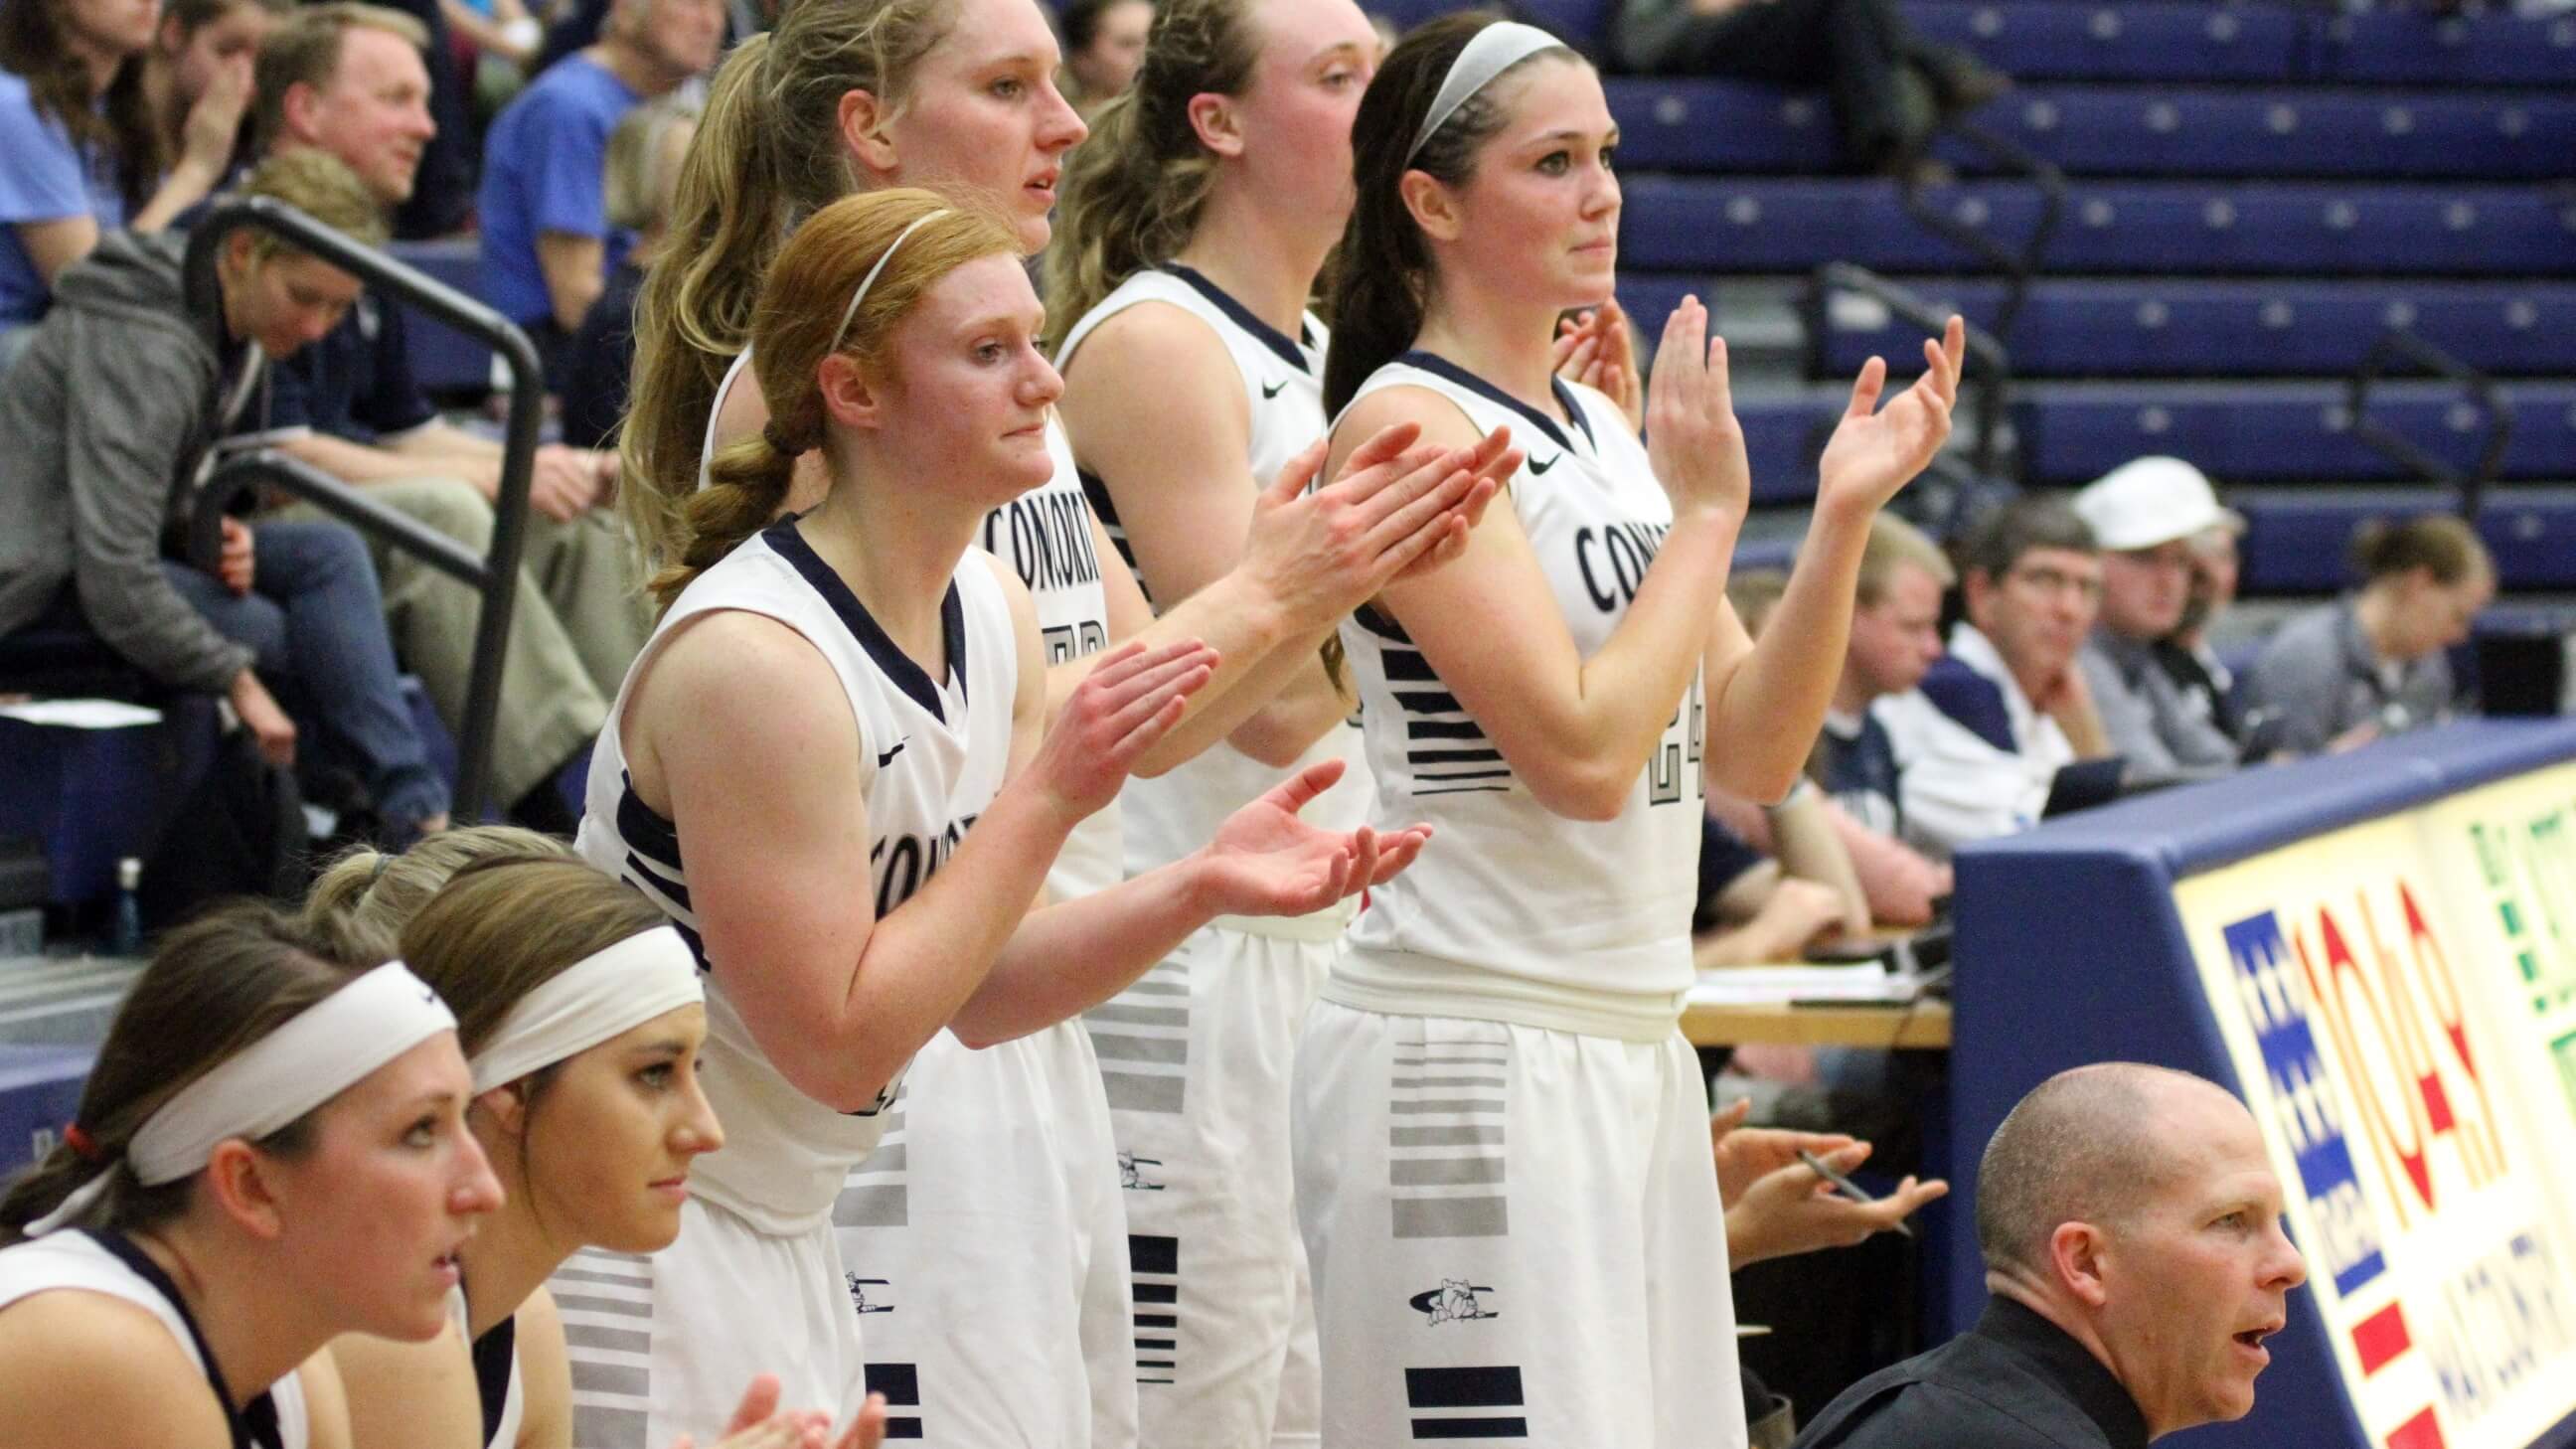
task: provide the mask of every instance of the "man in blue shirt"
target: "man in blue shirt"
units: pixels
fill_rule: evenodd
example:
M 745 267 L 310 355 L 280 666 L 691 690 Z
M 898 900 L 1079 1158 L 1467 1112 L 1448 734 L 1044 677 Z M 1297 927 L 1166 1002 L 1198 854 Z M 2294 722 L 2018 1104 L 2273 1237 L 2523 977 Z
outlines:
M 615 464 L 611 455 L 551 445 L 540 449 L 532 488 L 525 570 L 512 616 L 493 759 L 495 791 L 526 824 L 568 830 L 571 812 L 553 791 L 555 775 L 595 737 L 613 692 L 647 631 L 648 615 L 625 579 L 626 543 L 605 503 Z M 341 479 L 481 554 L 491 545 L 502 448 L 441 419 L 410 371 L 406 311 L 392 297 L 361 300 L 331 333 L 276 370 L 268 395 L 242 424 L 258 440 Z M 267 151 L 323 150 L 348 163 L 387 212 L 407 198 L 433 127 L 419 26 L 406 14 L 346 1 L 303 7 L 268 38 L 258 67 L 260 142 Z M 378 545 L 374 550 L 396 643 L 452 730 L 460 728 L 471 671 L 480 595 L 412 555 Z
M 495 308 L 530 332 L 549 361 L 584 318 L 633 238 L 607 221 L 603 177 L 608 138 L 628 109 L 673 90 L 713 66 L 726 19 L 722 0 L 617 0 L 597 44 L 564 59 L 540 76 L 501 113 L 488 133 L 479 201 L 483 295 Z

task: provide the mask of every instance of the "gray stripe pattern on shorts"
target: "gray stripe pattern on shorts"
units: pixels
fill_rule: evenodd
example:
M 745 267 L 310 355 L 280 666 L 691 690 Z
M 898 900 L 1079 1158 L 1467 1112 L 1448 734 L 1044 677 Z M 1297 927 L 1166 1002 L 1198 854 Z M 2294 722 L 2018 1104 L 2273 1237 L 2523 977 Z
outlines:
M 1084 1014 L 1083 1020 L 1100 1064 L 1106 1096 L 1112 1109 L 1177 1115 L 1184 1110 L 1190 1022 L 1189 976 L 1186 966 L 1168 960 L 1152 968 L 1118 996 Z
M 883 1115 L 884 1131 L 875 1150 L 849 1170 L 834 1205 L 832 1220 L 837 1228 L 899 1228 L 908 1227 L 908 1151 L 906 1133 L 908 1090 L 900 1090 Z
M 651 1362 L 653 1269 L 650 1258 L 585 1248 L 576 1252 L 548 1281 L 562 1321 L 573 1389 L 573 1442 L 577 1449 L 648 1449 Z
M 1498 1024 L 1415 1021 L 1395 1043 L 1390 1080 L 1390 1179 L 1394 1236 L 1400 1239 L 1508 1236 L 1505 1142 L 1510 1044 L 1506 1030 Z

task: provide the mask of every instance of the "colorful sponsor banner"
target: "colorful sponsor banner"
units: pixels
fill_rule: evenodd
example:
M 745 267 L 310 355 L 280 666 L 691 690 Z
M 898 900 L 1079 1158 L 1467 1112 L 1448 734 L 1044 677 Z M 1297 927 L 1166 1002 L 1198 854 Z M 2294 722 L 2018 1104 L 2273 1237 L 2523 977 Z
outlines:
M 2320 837 L 2181 881 L 2174 896 L 2215 1021 L 2282 1177 L 2291 1227 L 2351 1403 L 2373 1446 L 2395 1449 L 2521 1449 L 2576 1411 L 2576 1086 L 2576 766 L 2562 766 Z

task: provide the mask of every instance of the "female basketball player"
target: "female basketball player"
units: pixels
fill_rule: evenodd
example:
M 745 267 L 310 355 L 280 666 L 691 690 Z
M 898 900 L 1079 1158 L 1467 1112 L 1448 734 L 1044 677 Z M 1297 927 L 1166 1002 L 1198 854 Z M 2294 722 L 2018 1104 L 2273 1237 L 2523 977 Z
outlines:
M 1617 133 L 1592 68 L 1542 30 L 1469 14 L 1426 25 L 1394 49 L 1364 100 L 1354 129 L 1356 198 L 1337 264 L 1324 401 L 1336 411 L 1335 450 L 1401 422 L 1452 446 L 1509 422 L 1529 456 L 1451 568 L 1391 584 L 1342 634 L 1358 684 L 1378 810 L 1429 814 L 1441 833 L 1418 867 L 1377 893 L 1304 1023 L 1295 1066 L 1294 1168 L 1322 1335 L 1325 1445 L 1381 1444 L 1404 1423 L 1558 1444 L 1743 1445 L 1720 1205 L 1696 1064 L 1675 1023 L 1691 969 L 1688 931 L 1705 764 L 1731 792 L 1773 801 L 1793 782 L 1834 683 L 1868 520 L 1945 438 L 1963 339 L 1955 321 L 1922 382 L 1877 411 L 1885 368 L 1872 360 L 1823 459 L 1814 522 L 1796 574 L 1759 646 L 1749 644 L 1722 594 L 1750 483 L 1719 344 L 1694 300 L 1670 319 L 1647 396 L 1648 447 L 1608 396 L 1552 377 L 1557 318 L 1611 296 L 1620 193 L 1609 164 Z
M 872 1300 L 869 1330 L 885 1382 L 921 1395 L 922 1432 L 930 1443 L 1122 1446 L 1134 1440 L 1135 1340 L 1117 1162 L 1098 1065 L 1080 1024 L 1060 1018 L 992 1050 L 969 1053 L 952 1037 L 933 1039 L 886 1124 L 886 1154 L 854 1173 L 839 1207 L 844 1253 Z M 1000 206 L 1024 251 L 1042 247 L 1064 152 L 1085 132 L 1055 90 L 1056 42 L 1032 0 L 839 0 L 792 8 L 769 38 L 737 52 L 718 81 L 679 191 L 674 269 L 649 283 L 641 317 L 635 465 L 664 489 L 691 487 L 702 440 L 751 436 L 763 418 L 755 388 L 720 389 L 719 375 L 756 366 L 729 298 L 744 295 L 794 219 L 847 191 L 910 183 Z M 1438 457 L 1418 452 L 1373 468 L 1412 441 L 1408 432 L 1384 440 L 1337 484 L 1303 495 L 1319 452 L 1284 473 L 1256 505 L 1248 558 L 1155 621 L 1091 515 L 1061 430 L 1051 419 L 1043 436 L 1053 470 L 1042 486 L 993 510 L 977 536 L 1033 594 L 1057 703 L 1114 640 L 1202 638 L 1217 651 L 1214 671 L 1177 730 L 1138 763 L 1154 773 L 1208 746 L 1311 661 L 1314 643 L 1381 578 L 1454 547 L 1492 485 L 1443 476 Z M 1062 852 L 1048 888 L 1061 901 L 1098 892 L 1123 874 L 1115 807 L 1088 818 Z M 1096 978 L 1085 1005 L 1124 986 L 1147 961 L 1100 978 L 1101 959 L 1060 963 Z M 990 1332 L 991 1304 L 1006 1297 L 1022 1333 Z M 1183 433 L 1197 421 L 1174 411 L 1156 430 Z M 821 495 L 810 476 L 795 489 L 796 507 Z M 1499 441 L 1469 464 L 1492 470 Z
M 1239 565 L 1261 483 L 1323 437 L 1324 326 L 1305 307 L 1350 209 L 1350 127 L 1377 55 L 1375 30 L 1351 0 L 1162 0 L 1135 85 L 1095 118 L 1096 131 L 1066 162 L 1059 233 L 1048 256 L 1050 329 L 1067 388 L 1061 412 L 1092 499 L 1152 600 L 1183 601 Z M 1347 908 L 1308 918 L 1218 921 L 1088 1022 L 1105 1074 L 1122 1163 L 1137 1285 L 1170 1303 L 1137 1329 L 1142 1442 L 1156 1446 L 1312 1443 L 1318 1410 L 1313 1319 L 1294 1213 L 1287 1138 L 1289 1071 L 1296 1028 L 1337 948 Z M 1186 854 L 1226 813 L 1314 759 L 1341 758 L 1355 767 L 1309 815 L 1356 825 L 1368 806 L 1350 702 L 1312 650 L 1295 678 L 1218 745 L 1161 777 L 1132 783 L 1120 801 L 1129 868 L 1144 870 Z
M 706 1080 L 728 1127 L 728 1150 L 699 1164 L 678 1242 L 651 1262 L 650 1425 L 718 1416 L 754 1365 L 781 1371 L 789 1402 L 858 1403 L 861 1313 L 906 1306 L 863 1272 L 845 1281 L 830 1225 L 846 1171 L 874 1146 L 903 1067 L 943 1027 L 971 1044 L 998 1043 L 1066 1018 L 1099 999 L 1094 977 L 1134 973 L 1217 913 L 1305 913 L 1392 874 L 1418 853 L 1422 831 L 1325 833 L 1294 816 L 1339 770 L 1320 766 L 1242 810 L 1192 859 L 1073 901 L 1027 910 L 1073 824 L 1110 800 L 1137 756 L 1168 732 L 1214 662 L 1198 642 L 1115 649 L 1045 729 L 1047 682 L 1034 610 L 1016 576 L 970 547 L 988 513 L 1051 477 L 1046 418 L 1061 384 L 1034 346 L 1040 314 L 1006 223 L 921 190 L 897 189 L 835 202 L 803 225 L 775 262 L 753 321 L 754 367 L 770 420 L 721 454 L 687 515 L 695 533 L 658 585 L 668 604 L 594 757 L 581 852 L 645 892 L 680 924 L 711 972 Z M 771 526 L 799 455 L 820 450 L 831 480 L 816 510 Z
M 640 1336 L 626 1311 L 650 1254 L 676 1236 L 691 1161 L 724 1141 L 695 1077 L 706 1021 L 694 956 L 652 903 L 534 833 L 498 826 L 469 851 L 432 851 L 436 836 L 391 863 L 410 868 L 400 882 L 384 872 L 358 907 L 392 882 L 385 909 L 366 925 L 399 933 L 402 959 L 455 1010 L 476 1093 L 465 1118 L 507 1194 L 462 1258 L 463 1280 L 450 1300 L 453 1331 L 425 1344 L 351 1335 L 333 1343 L 357 1442 L 371 1449 L 558 1449 L 573 1442 L 566 1338 L 626 1347 Z M 722 1449 L 820 1449 L 830 1415 L 774 1412 L 777 1380 L 756 1380 Z M 573 1267 L 560 1300 L 543 1286 L 567 1262 Z M 416 888 L 433 894 L 393 911 Z M 536 843 L 535 852 L 508 853 L 513 841 Z M 882 1430 L 881 1404 L 865 1432 Z
M 400 964 L 362 971 L 323 956 L 286 920 L 247 903 L 221 910 L 168 934 L 119 1009 L 62 1143 L 0 1199 L 0 1344 L 0 1443 L 46 1449 L 115 1444 L 195 1449 L 287 1449 L 348 1444 L 348 1420 L 323 1346 L 342 1332 L 424 1341 L 441 1330 L 461 1251 L 501 1193 L 462 1117 L 470 1082 L 448 1009 Z

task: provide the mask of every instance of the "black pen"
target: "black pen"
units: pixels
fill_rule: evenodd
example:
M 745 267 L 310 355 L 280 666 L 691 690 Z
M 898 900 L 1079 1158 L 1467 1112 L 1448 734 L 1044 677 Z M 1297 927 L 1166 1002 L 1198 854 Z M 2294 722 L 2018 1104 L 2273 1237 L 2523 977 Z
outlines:
M 1800 1161 L 1832 1185 L 1838 1194 L 1853 1202 L 1867 1204 L 1878 1201 L 1844 1174 L 1807 1149 L 1801 1148 L 1796 1151 Z M 1901 1219 L 1891 1224 L 1893 1230 L 1909 1238 L 1914 1236 L 1909 1226 Z

